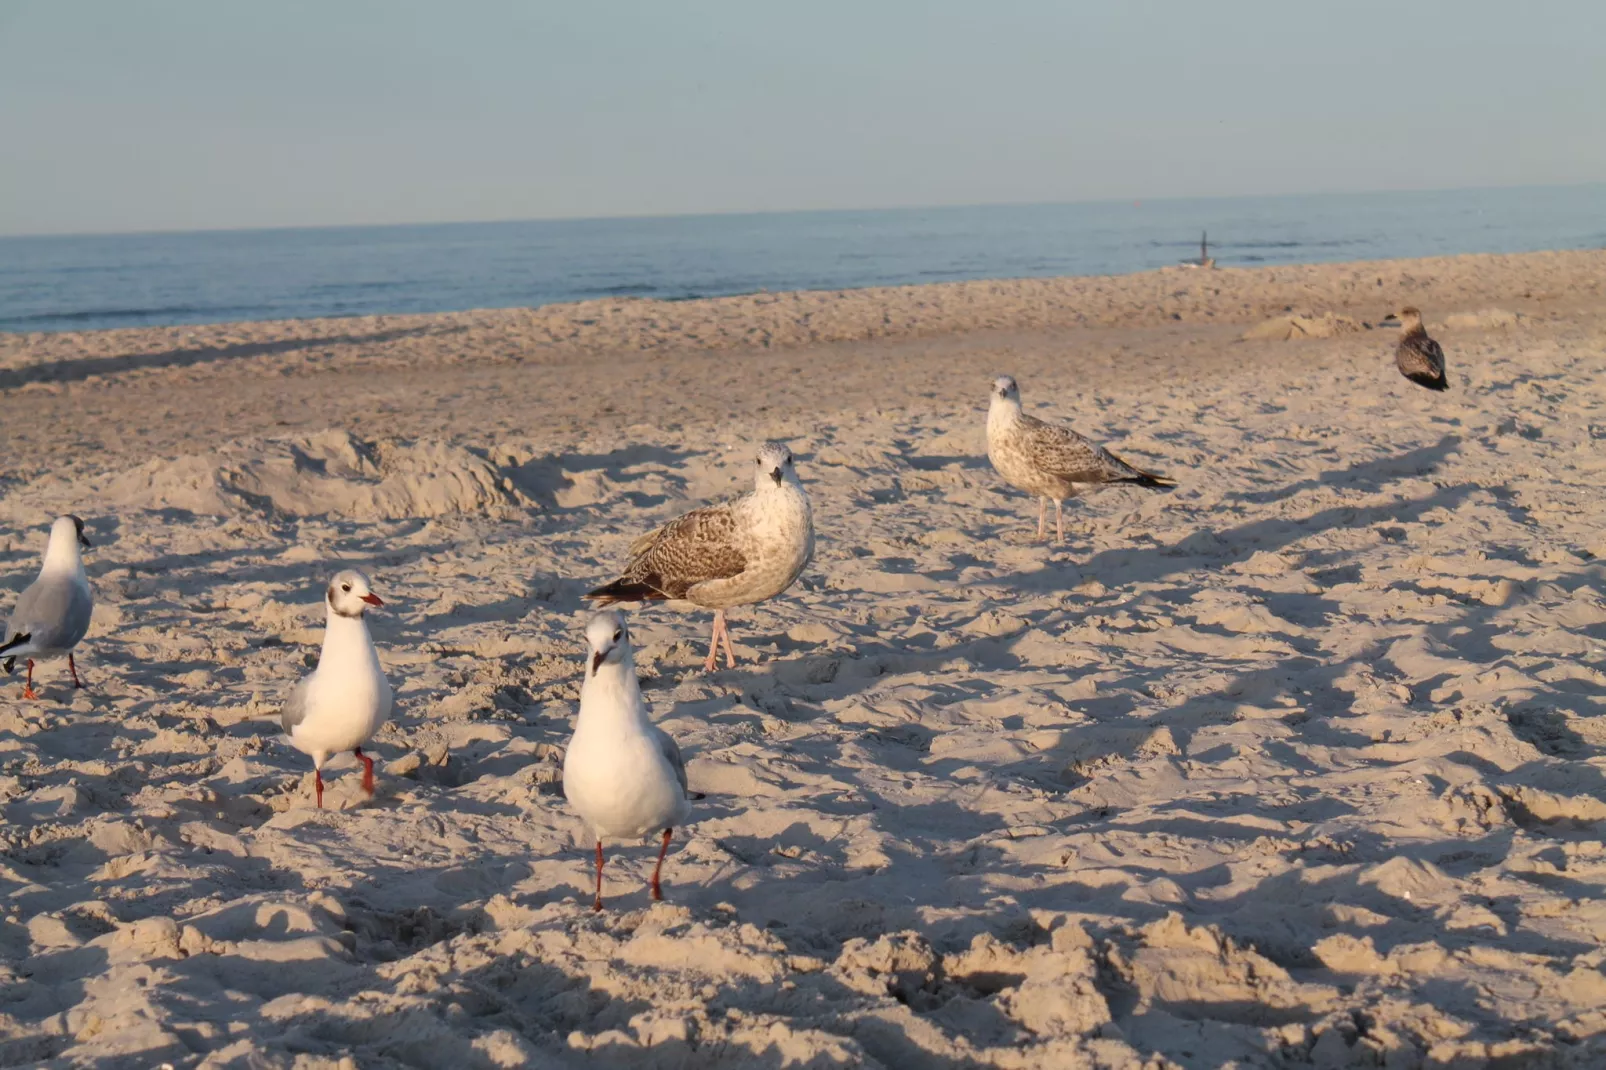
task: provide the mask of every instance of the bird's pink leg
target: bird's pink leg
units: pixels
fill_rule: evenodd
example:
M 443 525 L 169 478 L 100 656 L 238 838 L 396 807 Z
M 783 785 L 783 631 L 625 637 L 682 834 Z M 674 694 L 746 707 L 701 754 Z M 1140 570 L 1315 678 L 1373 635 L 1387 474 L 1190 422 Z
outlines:
M 315 767 L 315 799 L 317 808 L 322 809 L 322 801 L 324 790 L 324 784 L 321 777 L 321 771 Z
M 1063 544 L 1065 541 L 1063 523 L 1063 504 L 1061 500 L 1056 500 L 1056 519 L 1057 537 L 1058 543 Z
M 34 666 L 34 662 L 31 658 L 26 660 L 26 678 L 24 696 L 25 699 L 37 699 L 38 697 L 32 686 L 32 673 Z
M 732 647 L 728 622 L 724 618 L 723 611 L 719 611 L 720 615 L 720 632 L 728 668 L 733 668 L 736 664 L 736 658 Z
M 704 672 L 712 672 L 716 669 L 720 637 L 723 626 L 723 610 L 718 610 L 715 615 L 712 627 L 710 650 L 704 664 Z
M 354 755 L 364 764 L 364 771 L 362 783 L 363 790 L 366 795 L 372 796 L 374 792 L 374 765 L 373 760 L 362 752 L 360 746 L 354 749 Z
M 651 882 L 651 897 L 653 901 L 662 901 L 662 897 L 660 879 L 662 866 L 671 840 L 672 832 L 672 827 L 663 831 L 661 847 Z
M 604 859 L 602 843 L 599 838 L 596 844 L 596 887 L 593 908 L 594 912 L 600 912 L 604 908 L 601 896 Z
M 76 670 L 74 655 L 69 652 L 69 667 L 75 688 L 82 688 L 86 686 L 79 678 Z
M 1039 497 L 1040 508 L 1039 515 L 1039 524 L 1037 537 L 1041 540 L 1046 537 L 1046 513 L 1047 497 Z

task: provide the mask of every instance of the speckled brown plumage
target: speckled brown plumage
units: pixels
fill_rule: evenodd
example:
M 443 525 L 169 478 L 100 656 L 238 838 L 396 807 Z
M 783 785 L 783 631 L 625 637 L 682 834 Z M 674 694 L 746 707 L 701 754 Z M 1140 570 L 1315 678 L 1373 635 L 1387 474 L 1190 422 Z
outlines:
M 1410 380 L 1429 389 L 1440 391 L 1446 390 L 1448 385 L 1445 370 L 1445 359 L 1441 346 L 1426 334 L 1425 330 L 1419 329 L 1402 337 L 1396 351 L 1396 364 L 1401 373 Z
M 739 547 L 736 516 L 730 503 L 692 510 L 632 542 L 628 561 L 618 580 L 591 593 L 601 606 L 623 601 L 676 599 L 685 598 L 694 586 L 710 580 L 734 578 L 746 569 L 746 559 Z

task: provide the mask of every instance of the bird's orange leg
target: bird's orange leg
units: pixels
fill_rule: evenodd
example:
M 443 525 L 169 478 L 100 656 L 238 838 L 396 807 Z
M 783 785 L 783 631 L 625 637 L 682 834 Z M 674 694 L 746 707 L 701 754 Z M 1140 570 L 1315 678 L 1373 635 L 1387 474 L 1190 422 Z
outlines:
M 720 632 L 728 668 L 733 668 L 737 662 L 732 646 L 728 621 L 725 620 L 723 611 L 718 611 L 720 619 Z
M 662 901 L 662 896 L 660 880 L 662 865 L 671 841 L 672 827 L 663 830 L 661 847 L 651 881 L 651 897 L 653 901 Z
M 374 764 L 372 759 L 363 753 L 360 747 L 354 748 L 354 754 L 364 765 L 362 785 L 365 795 L 372 796 L 374 792 Z

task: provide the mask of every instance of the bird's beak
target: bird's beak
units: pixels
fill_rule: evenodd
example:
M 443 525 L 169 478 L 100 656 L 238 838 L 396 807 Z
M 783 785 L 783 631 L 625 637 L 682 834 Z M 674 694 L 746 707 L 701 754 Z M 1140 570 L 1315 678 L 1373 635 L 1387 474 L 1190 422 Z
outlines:
M 376 595 L 371 593 L 361 596 L 360 600 L 369 605 L 379 607 L 384 605 L 383 601 Z
M 595 676 L 606 657 L 607 651 L 594 651 L 591 660 L 591 675 Z
M 1392 312 L 1384 315 L 1379 322 L 1384 323 L 1398 322 L 1399 318 L 1397 314 Z
M 776 485 L 779 486 L 783 483 L 783 473 L 781 468 L 777 467 L 770 472 L 770 476 Z

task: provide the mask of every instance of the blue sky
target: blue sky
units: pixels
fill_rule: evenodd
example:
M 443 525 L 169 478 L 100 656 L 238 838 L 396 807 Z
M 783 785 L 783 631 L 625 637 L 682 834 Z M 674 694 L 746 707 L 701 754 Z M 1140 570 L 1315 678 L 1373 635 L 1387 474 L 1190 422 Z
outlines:
M 1572 0 L 1511 5 L 1477 0 L 1298 4 L 1244 0 L 1072 3 L 1061 0 L 767 3 L 503 0 L 223 3 L 210 0 L 0 0 L 0 234 L 690 213 L 1541 184 L 1606 180 L 1606 3 Z

